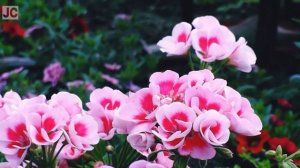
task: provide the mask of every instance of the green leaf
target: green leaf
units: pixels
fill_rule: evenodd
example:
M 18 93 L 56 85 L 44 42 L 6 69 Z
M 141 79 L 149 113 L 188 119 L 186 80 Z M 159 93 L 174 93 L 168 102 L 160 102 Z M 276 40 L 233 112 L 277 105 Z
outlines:
M 188 157 L 184 157 L 179 155 L 177 155 L 174 161 L 173 168 L 186 168 L 188 163 Z

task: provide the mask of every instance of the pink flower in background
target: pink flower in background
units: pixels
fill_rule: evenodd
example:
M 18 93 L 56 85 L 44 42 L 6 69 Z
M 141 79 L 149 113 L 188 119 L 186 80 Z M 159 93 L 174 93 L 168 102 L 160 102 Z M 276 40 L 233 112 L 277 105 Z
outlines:
M 135 84 L 131 81 L 128 85 L 129 86 L 127 86 L 130 91 L 135 92 L 141 89 L 141 87 Z
M 253 64 L 254 66 L 257 58 L 253 50 L 247 45 L 245 44 L 247 43 L 245 39 L 242 37 L 235 43 L 235 47 L 233 51 L 228 58 L 229 58 L 229 64 L 234 66 L 239 70 L 245 72 L 251 72 Z
M 114 63 L 113 64 L 105 63 L 104 66 L 105 68 L 112 71 L 116 71 L 120 70 L 122 66 L 120 64 Z
M 134 161 L 134 162 L 130 164 L 129 168 L 166 168 L 166 167 L 157 163 L 152 163 L 145 160 L 137 160 L 139 161 Z
M 51 82 L 52 86 L 56 86 L 57 82 L 60 80 L 63 75 L 65 70 L 64 69 L 61 64 L 62 63 L 57 62 L 49 65 L 45 68 L 43 74 L 44 72 L 43 82 Z
M 191 45 L 189 40 L 192 27 L 189 23 L 183 22 L 176 24 L 172 31 L 172 35 L 171 36 L 167 36 L 160 40 L 157 44 L 162 52 L 165 52 L 169 55 L 167 56 L 177 55 L 179 55 L 178 56 L 187 54 L 187 52 Z
M 223 115 L 214 110 L 209 110 L 203 114 L 199 115 L 195 120 L 193 127 L 194 131 L 199 132 L 205 140 L 209 143 L 213 145 L 222 145 L 226 143 L 229 139 L 230 133 L 229 129 L 230 125 L 230 121 Z
M 3 153 L 6 159 L 11 165 L 13 167 L 17 167 L 22 162 L 25 157 L 28 148 L 30 147 L 31 143 L 27 130 L 25 117 L 24 116 L 20 114 L 15 114 L 17 115 L 12 115 L 10 116 L 6 119 L 1 121 L 0 124 L 0 144 L 1 148 L 0 149 L 1 153 Z
M 115 15 L 115 19 L 125 20 L 130 21 L 132 18 L 132 16 L 124 13 L 120 13 Z
M 0 81 L 4 81 L 8 79 L 11 75 L 21 73 L 19 72 L 23 71 L 24 68 L 23 67 L 19 67 L 21 68 L 14 69 L 10 71 L 2 73 L 0 76 Z
M 119 79 L 118 79 L 107 74 L 101 74 L 102 79 L 114 85 L 118 85 L 119 83 Z
M 77 80 L 73 80 L 75 81 L 70 81 L 66 83 L 66 84 L 69 90 L 70 89 L 74 87 L 79 87 L 83 85 L 85 90 L 90 91 L 91 91 L 95 90 L 95 86 L 90 82 L 89 81 Z

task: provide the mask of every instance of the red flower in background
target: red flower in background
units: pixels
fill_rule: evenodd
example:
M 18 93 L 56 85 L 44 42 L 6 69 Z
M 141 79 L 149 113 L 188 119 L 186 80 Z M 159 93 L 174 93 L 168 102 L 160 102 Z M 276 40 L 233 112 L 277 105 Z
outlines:
M 284 153 L 291 154 L 297 151 L 298 148 L 297 147 L 295 143 L 291 141 L 286 137 L 281 137 L 283 138 L 277 137 L 273 137 L 275 138 L 271 138 L 268 142 L 270 146 L 270 147 L 272 150 L 276 150 L 277 146 L 280 145 L 281 145 L 282 148 Z
M 3 32 L 8 34 L 12 37 L 23 37 L 25 36 L 25 32 L 24 28 L 20 26 L 17 22 L 10 22 L 4 21 L 1 25 L 2 30 Z
M 286 108 L 290 109 L 288 108 L 293 108 L 293 106 L 287 99 L 281 98 L 277 100 L 277 104 L 282 107 Z
M 262 130 L 261 134 L 257 136 L 250 137 L 241 135 L 235 137 L 235 141 L 236 139 L 238 141 L 237 152 L 240 153 L 247 152 L 251 152 L 255 154 L 260 153 L 262 150 L 265 143 L 269 140 L 270 136 L 268 132 L 264 130 Z
M 271 114 L 270 119 L 270 123 L 276 126 L 282 126 L 286 123 L 284 121 L 280 119 L 277 115 L 273 114 Z
M 72 18 L 70 22 L 70 34 L 71 38 L 75 38 L 77 35 L 88 32 L 89 31 L 89 27 L 87 21 L 83 18 L 79 16 L 76 16 Z

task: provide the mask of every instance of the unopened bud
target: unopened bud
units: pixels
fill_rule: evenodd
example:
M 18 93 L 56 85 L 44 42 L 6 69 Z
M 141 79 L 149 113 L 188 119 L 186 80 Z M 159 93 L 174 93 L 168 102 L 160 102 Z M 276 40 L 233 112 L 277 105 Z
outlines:
M 107 145 L 106 147 L 106 151 L 109 152 L 113 152 L 114 148 L 112 145 Z
M 281 145 L 278 145 L 276 151 L 276 156 L 278 157 L 282 155 L 282 149 Z
M 268 150 L 270 151 L 265 152 L 265 155 L 270 158 L 274 157 L 276 154 L 277 153 L 273 150 Z
M 233 153 L 230 149 L 222 147 L 217 147 L 219 148 L 216 148 L 219 153 L 227 159 L 233 158 Z

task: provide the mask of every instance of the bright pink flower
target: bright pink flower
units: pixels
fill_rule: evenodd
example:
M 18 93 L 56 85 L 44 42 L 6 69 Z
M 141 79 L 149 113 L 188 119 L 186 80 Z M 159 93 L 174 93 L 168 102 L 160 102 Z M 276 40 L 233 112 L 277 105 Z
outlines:
M 168 70 L 164 72 L 156 72 L 151 75 L 149 80 L 150 82 L 149 87 L 152 88 L 160 94 L 164 96 L 172 96 L 172 92 L 179 78 L 179 74 L 173 71 Z
M 119 83 L 119 79 L 118 79 L 107 74 L 101 74 L 102 79 L 114 85 L 118 85 Z
M 56 94 L 54 94 L 52 95 L 50 100 L 48 102 L 49 105 L 55 109 L 57 109 L 61 111 L 61 113 L 59 114 L 63 115 L 64 121 L 67 122 L 69 121 L 71 117 L 77 114 L 81 114 L 83 112 L 81 99 L 76 95 L 68 92 L 60 92 Z
M 231 123 L 231 127 L 230 128 L 231 130 L 240 134 L 248 136 L 252 136 L 259 135 L 261 130 L 262 130 L 262 123 L 260 119 L 254 112 L 249 101 L 245 98 L 241 97 L 239 93 L 233 89 L 227 86 L 224 91 L 224 96 L 227 100 L 231 106 L 231 111 L 229 112 L 223 113 L 227 116 Z
M 41 116 L 39 113 L 32 113 L 28 114 L 28 119 L 29 135 L 33 143 L 37 144 L 38 145 L 49 145 L 54 143 L 59 140 L 63 133 L 62 128 L 63 124 L 62 119 L 63 119 L 61 113 L 60 115 L 60 111 L 51 109 Z
M 25 157 L 28 148 L 30 147 L 31 143 L 30 138 L 28 137 L 25 118 L 20 114 L 15 114 L 17 115 L 13 115 L 9 116 L 7 119 L 1 121 L 0 124 L 0 152 L 4 154 L 6 159 L 13 167 L 17 167 L 22 162 Z
M 167 151 L 162 151 L 157 154 L 156 163 L 160 164 L 166 167 L 167 168 L 172 168 L 174 161 L 169 158 L 171 155 L 171 153 Z M 155 151 L 163 150 L 167 149 L 161 144 L 157 144 L 155 148 Z
M 99 140 L 99 137 L 97 133 L 98 129 L 98 125 L 94 118 L 88 115 L 77 114 L 71 118 L 70 125 L 69 123 L 67 134 L 66 136 L 68 141 L 78 149 L 81 150 L 92 150 L 93 148 L 92 144 L 93 145 L 97 144 Z
M 227 104 L 225 100 L 222 96 L 212 92 L 207 89 L 203 87 L 193 88 L 195 87 L 191 88 L 188 88 L 185 93 L 185 104 L 192 108 L 198 114 L 200 114 L 208 110 L 212 110 L 211 109 L 215 110 L 219 112 L 224 112 L 228 111 L 229 106 Z
M 152 163 L 145 160 L 139 160 L 137 161 L 136 161 L 130 164 L 129 168 L 167 168 L 164 166 L 156 163 Z
M 182 145 L 183 141 L 184 143 L 184 138 L 189 134 L 192 128 L 192 125 L 196 117 L 196 115 L 194 111 L 183 103 L 175 102 L 169 105 L 164 105 L 160 107 L 156 110 L 156 119 L 159 125 L 158 129 L 157 131 L 153 131 L 154 134 L 161 139 L 164 145 L 167 149 L 175 149 Z
M 116 128 L 118 133 L 125 133 L 127 134 L 137 132 L 151 132 L 151 130 L 156 123 L 155 119 L 154 110 L 158 107 L 154 104 L 153 100 L 154 95 L 150 88 L 144 88 L 134 93 L 129 96 L 130 102 L 121 107 L 119 112 L 117 113 L 113 122 L 113 126 Z
M 57 62 L 52 64 L 51 64 L 47 66 L 44 70 L 43 82 L 51 82 L 52 86 L 56 86 L 57 82 L 60 80 L 63 75 L 65 70 L 64 69 L 61 64 L 62 63 Z
M 186 156 L 188 155 L 195 159 L 206 160 L 211 159 L 215 156 L 216 152 L 214 148 L 204 139 L 203 139 L 199 133 L 196 133 L 192 131 L 185 139 L 183 144 L 178 148 L 180 155 Z
M 90 102 L 86 104 L 90 110 L 89 113 L 90 114 L 94 117 L 98 124 L 98 132 L 101 139 L 107 140 L 112 138 L 114 134 L 115 130 L 112 125 L 113 120 L 115 115 L 115 112 L 118 111 L 121 106 L 126 102 L 128 97 L 121 92 L 117 90 L 114 90 L 108 87 L 104 87 L 103 89 L 97 89 L 92 92 L 90 96 Z
M 154 143 L 155 142 L 154 135 L 149 133 L 143 132 L 139 133 L 133 133 L 128 135 L 127 138 L 128 143 L 132 146 L 131 147 L 140 152 L 142 152 L 148 150 Z
M 235 37 L 233 33 L 226 27 L 219 24 L 219 23 L 214 17 L 210 16 L 203 16 L 205 17 L 200 17 L 195 19 L 192 24 L 197 28 L 192 31 L 191 36 L 192 43 L 193 47 L 195 50 L 198 57 L 203 61 L 208 62 L 212 62 L 216 60 L 220 60 L 224 59 L 229 56 L 227 46 L 232 43 L 235 42 Z
M 205 140 L 209 143 L 213 145 L 222 145 L 226 143 L 229 139 L 230 133 L 229 129 L 230 125 L 230 121 L 223 115 L 214 110 L 209 110 L 203 114 L 199 115 L 195 120 L 193 127 L 194 131 L 199 132 Z
M 106 63 L 105 62 L 104 67 L 109 70 L 114 71 L 120 70 L 121 66 L 122 67 L 120 64 L 114 63 L 112 64 Z
M 167 56 L 176 55 L 185 55 L 190 47 L 191 46 L 189 38 L 192 27 L 189 23 L 183 22 L 176 24 L 172 31 L 172 36 L 167 36 L 160 40 L 157 44 L 160 48 L 162 52 L 165 52 L 169 55 Z
M 245 44 L 247 43 L 245 39 L 242 37 L 235 43 L 235 47 L 233 51 L 228 58 L 229 58 L 229 64 L 233 65 L 234 66 L 239 70 L 245 72 L 251 72 L 253 64 L 254 66 L 257 58 L 253 50 L 247 45 Z

